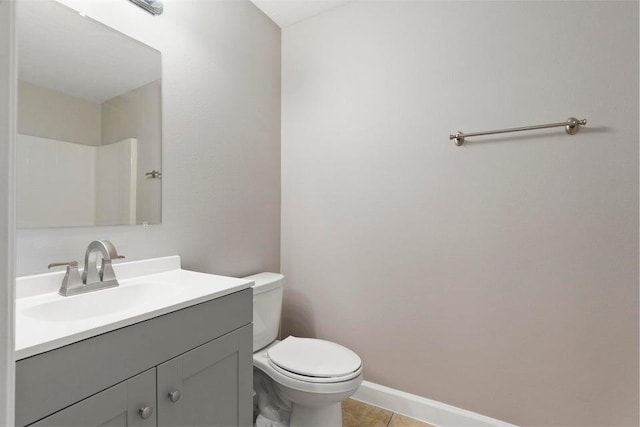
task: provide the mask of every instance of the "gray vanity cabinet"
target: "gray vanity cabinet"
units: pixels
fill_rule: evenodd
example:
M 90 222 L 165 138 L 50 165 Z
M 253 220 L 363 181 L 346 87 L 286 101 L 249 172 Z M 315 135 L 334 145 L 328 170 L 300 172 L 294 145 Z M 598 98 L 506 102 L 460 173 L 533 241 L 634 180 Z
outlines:
M 151 369 L 126 381 L 94 395 L 32 425 L 36 427 L 96 427 L 100 426 L 127 427 L 151 427 L 156 425 L 156 418 L 154 413 L 156 384 L 155 369 Z
M 251 388 L 244 386 L 252 381 L 240 367 L 251 363 L 251 344 L 252 328 L 244 327 L 164 363 L 157 367 L 157 386 L 158 426 L 219 426 L 252 425 L 252 409 L 248 404 L 251 400 L 251 396 L 247 395 Z
M 252 289 L 246 289 L 222 297 L 179 310 L 21 360 L 16 362 L 16 422 L 17 426 L 164 426 L 252 426 Z M 148 405 L 153 413 L 144 420 L 139 411 Z

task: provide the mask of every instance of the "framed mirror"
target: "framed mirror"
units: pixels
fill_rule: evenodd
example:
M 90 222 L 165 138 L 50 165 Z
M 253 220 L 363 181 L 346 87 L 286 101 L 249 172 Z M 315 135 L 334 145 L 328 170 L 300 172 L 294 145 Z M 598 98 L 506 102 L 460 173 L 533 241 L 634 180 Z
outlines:
M 157 224 L 161 222 L 161 185 L 162 181 L 161 154 L 161 52 L 52 0 L 21 2 L 18 14 L 18 132 L 16 140 L 16 194 L 17 224 L 19 228 L 89 226 L 135 224 Z

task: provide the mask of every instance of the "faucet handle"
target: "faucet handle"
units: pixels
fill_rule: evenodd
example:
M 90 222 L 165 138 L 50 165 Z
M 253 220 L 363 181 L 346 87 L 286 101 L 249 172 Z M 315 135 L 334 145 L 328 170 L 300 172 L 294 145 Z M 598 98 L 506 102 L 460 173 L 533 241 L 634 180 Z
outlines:
M 73 294 L 77 289 L 82 288 L 83 284 L 82 280 L 79 274 L 77 261 L 71 261 L 67 262 L 52 263 L 47 267 L 50 269 L 55 267 L 66 266 L 66 273 L 58 293 L 63 296 L 67 296 Z
M 48 265 L 48 269 L 51 269 L 57 267 L 63 266 L 67 266 L 71 268 L 77 268 L 78 266 L 78 262 L 76 261 L 71 261 L 67 262 L 62 262 L 52 263 Z
M 122 255 L 117 255 L 107 259 L 103 258 L 102 260 L 100 269 L 98 273 L 100 280 L 104 282 L 109 281 L 114 281 L 117 283 L 116 277 L 112 267 L 112 261 L 126 258 Z

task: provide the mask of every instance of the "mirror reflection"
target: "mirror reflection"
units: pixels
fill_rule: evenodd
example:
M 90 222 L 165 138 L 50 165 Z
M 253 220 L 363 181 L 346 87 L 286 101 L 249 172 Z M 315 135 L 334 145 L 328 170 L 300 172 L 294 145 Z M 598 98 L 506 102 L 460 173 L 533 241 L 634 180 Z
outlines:
M 161 57 L 158 51 L 54 1 L 22 1 L 18 17 L 18 80 L 18 132 L 16 146 L 17 222 L 19 228 L 161 223 Z

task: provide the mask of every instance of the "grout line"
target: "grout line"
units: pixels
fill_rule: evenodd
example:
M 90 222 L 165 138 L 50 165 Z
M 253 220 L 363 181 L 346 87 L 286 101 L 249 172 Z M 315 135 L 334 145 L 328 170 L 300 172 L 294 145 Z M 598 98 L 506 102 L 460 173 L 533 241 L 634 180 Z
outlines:
M 364 402 L 359 401 L 355 401 L 367 407 L 379 409 L 391 413 L 391 415 L 386 424 L 385 427 L 390 427 L 392 421 L 396 414 L 397 415 L 402 416 L 402 414 L 396 413 L 392 411 L 385 408 L 374 405 Z M 408 419 L 422 423 L 430 427 L 435 427 L 432 425 L 424 422 L 411 417 L 407 417 Z

